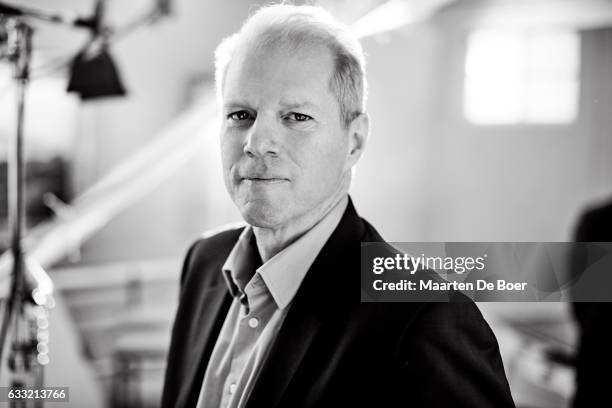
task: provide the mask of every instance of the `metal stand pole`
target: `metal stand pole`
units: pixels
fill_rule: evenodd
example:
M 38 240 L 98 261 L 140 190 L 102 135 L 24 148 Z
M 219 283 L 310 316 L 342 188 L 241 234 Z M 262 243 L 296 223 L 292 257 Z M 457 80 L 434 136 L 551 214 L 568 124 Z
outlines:
M 14 77 L 17 88 L 17 124 L 16 131 L 10 145 L 8 160 L 8 221 L 11 234 L 11 252 L 13 259 L 13 279 L 0 332 L 0 362 L 5 347 L 8 330 L 12 320 L 16 326 L 21 315 L 25 289 L 24 268 L 24 256 L 21 243 L 25 221 L 24 198 L 24 158 L 23 139 L 25 111 L 25 101 L 29 76 L 29 67 L 31 52 L 31 40 L 32 28 L 19 19 L 11 19 L 8 23 L 8 55 L 14 66 Z
M 23 232 L 25 227 L 25 200 L 24 193 L 25 179 L 24 134 L 26 99 L 30 75 L 30 65 L 32 49 L 32 28 L 20 18 L 12 18 L 7 21 L 7 57 L 14 67 L 14 77 L 17 93 L 17 117 L 16 132 L 10 142 L 8 160 L 8 187 L 9 199 L 8 218 L 11 235 L 11 246 L 10 250 L 13 260 L 11 286 L 0 328 L 0 364 L 9 332 L 11 333 L 10 352 L 7 361 L 13 376 L 10 387 L 33 387 L 39 390 L 43 388 L 44 366 L 48 361 L 46 345 L 48 334 L 47 308 L 53 305 L 51 282 L 43 282 L 42 275 L 47 276 L 35 261 L 27 258 L 22 245 Z M 25 406 L 25 400 L 11 399 L 8 406 L 15 408 Z M 43 407 L 44 399 L 34 399 L 34 407 Z M 31 278 L 29 282 L 26 278 L 26 274 Z M 31 283 L 32 277 L 35 282 Z

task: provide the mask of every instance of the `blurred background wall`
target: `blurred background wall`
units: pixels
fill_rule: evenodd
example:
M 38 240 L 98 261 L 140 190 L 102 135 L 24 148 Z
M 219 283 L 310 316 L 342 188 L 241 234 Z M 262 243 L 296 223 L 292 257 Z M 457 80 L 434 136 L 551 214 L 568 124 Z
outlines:
M 393 29 L 385 29 L 385 18 L 367 23 L 377 34 L 362 39 L 368 58 L 370 137 L 366 153 L 357 168 L 351 193 L 358 209 L 389 241 L 571 241 L 576 219 L 585 207 L 604 199 L 612 193 L 612 118 L 612 2 L 604 0 L 441 1 L 390 1 L 415 14 Z M 77 354 L 101 391 L 102 403 L 110 404 L 122 390 L 140 395 L 142 405 L 155 406 L 159 394 L 170 325 L 176 302 L 181 258 L 190 242 L 207 229 L 240 219 L 222 185 L 215 117 L 197 108 L 212 78 L 214 48 L 221 39 L 237 30 L 257 2 L 245 0 L 215 2 L 173 1 L 171 17 L 139 29 L 112 44 L 111 48 L 129 95 L 84 103 L 64 92 L 67 77 L 66 62 L 80 48 L 88 35 L 43 23 L 36 23 L 34 82 L 32 86 L 26 143 L 29 161 L 47 163 L 57 157 L 65 164 L 64 188 L 54 194 L 69 203 L 162 134 L 181 142 L 181 133 L 195 133 L 200 143 L 165 180 L 115 216 L 90 238 L 75 247 L 51 269 L 65 307 L 66 332 L 79 347 Z M 576 39 L 575 88 L 558 97 L 575 95 L 575 112 L 559 117 L 518 116 L 479 124 L 466 114 L 467 60 L 475 31 L 484 29 L 515 33 L 562 33 Z M 507 368 L 520 367 L 509 376 L 516 399 L 532 406 L 547 407 L 566 405 L 571 395 L 571 369 L 541 358 L 539 344 L 572 352 L 576 334 L 564 304 L 548 305 L 481 305 L 499 337 Z M 6 158 L 6 140 L 12 129 L 12 90 L 7 66 L 0 77 L 0 161 Z M 346 22 L 352 22 L 387 2 L 383 1 L 327 1 L 319 2 Z M 144 0 L 126 2 L 108 1 L 108 22 L 119 25 L 151 4 Z M 19 4 L 89 13 L 92 3 L 80 0 L 21 0 Z M 553 58 L 544 76 L 562 75 L 567 55 L 549 44 Z M 498 99 L 517 97 L 502 86 Z M 51 357 L 70 342 L 52 345 Z M 504 74 L 493 64 L 487 72 L 497 73 L 503 82 Z M 7 247 L 7 231 L 0 238 Z M 50 190 L 42 186 L 37 197 Z M 70 220 L 70 211 L 59 215 Z M 520 363 L 530 374 L 522 374 Z

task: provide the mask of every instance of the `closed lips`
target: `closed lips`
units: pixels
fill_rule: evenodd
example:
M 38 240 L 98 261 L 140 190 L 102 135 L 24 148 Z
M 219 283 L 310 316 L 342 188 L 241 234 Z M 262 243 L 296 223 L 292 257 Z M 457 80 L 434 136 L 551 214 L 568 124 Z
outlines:
M 284 178 L 270 177 L 246 177 L 242 178 L 243 181 L 262 182 L 278 182 L 287 181 L 289 180 Z

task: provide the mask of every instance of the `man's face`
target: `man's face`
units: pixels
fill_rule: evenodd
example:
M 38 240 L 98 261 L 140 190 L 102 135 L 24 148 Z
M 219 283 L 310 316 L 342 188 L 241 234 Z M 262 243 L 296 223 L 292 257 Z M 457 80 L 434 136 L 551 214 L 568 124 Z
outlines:
M 225 185 L 233 200 L 248 223 L 255 226 L 274 229 L 289 226 L 305 215 L 327 205 L 339 194 L 350 172 L 348 131 L 342 127 L 338 102 L 329 85 L 334 66 L 331 52 L 324 46 L 312 46 L 289 53 L 277 50 L 238 51 L 228 68 L 222 93 L 223 105 L 223 123 L 220 137 Z

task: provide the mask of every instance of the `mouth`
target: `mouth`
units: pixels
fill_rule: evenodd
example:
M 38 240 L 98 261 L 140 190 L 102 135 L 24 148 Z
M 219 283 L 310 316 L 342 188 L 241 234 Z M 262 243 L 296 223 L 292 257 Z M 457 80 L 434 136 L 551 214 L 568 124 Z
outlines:
M 253 183 L 264 184 L 273 184 L 285 182 L 289 181 L 289 180 L 285 178 L 273 177 L 241 177 L 241 182 Z

